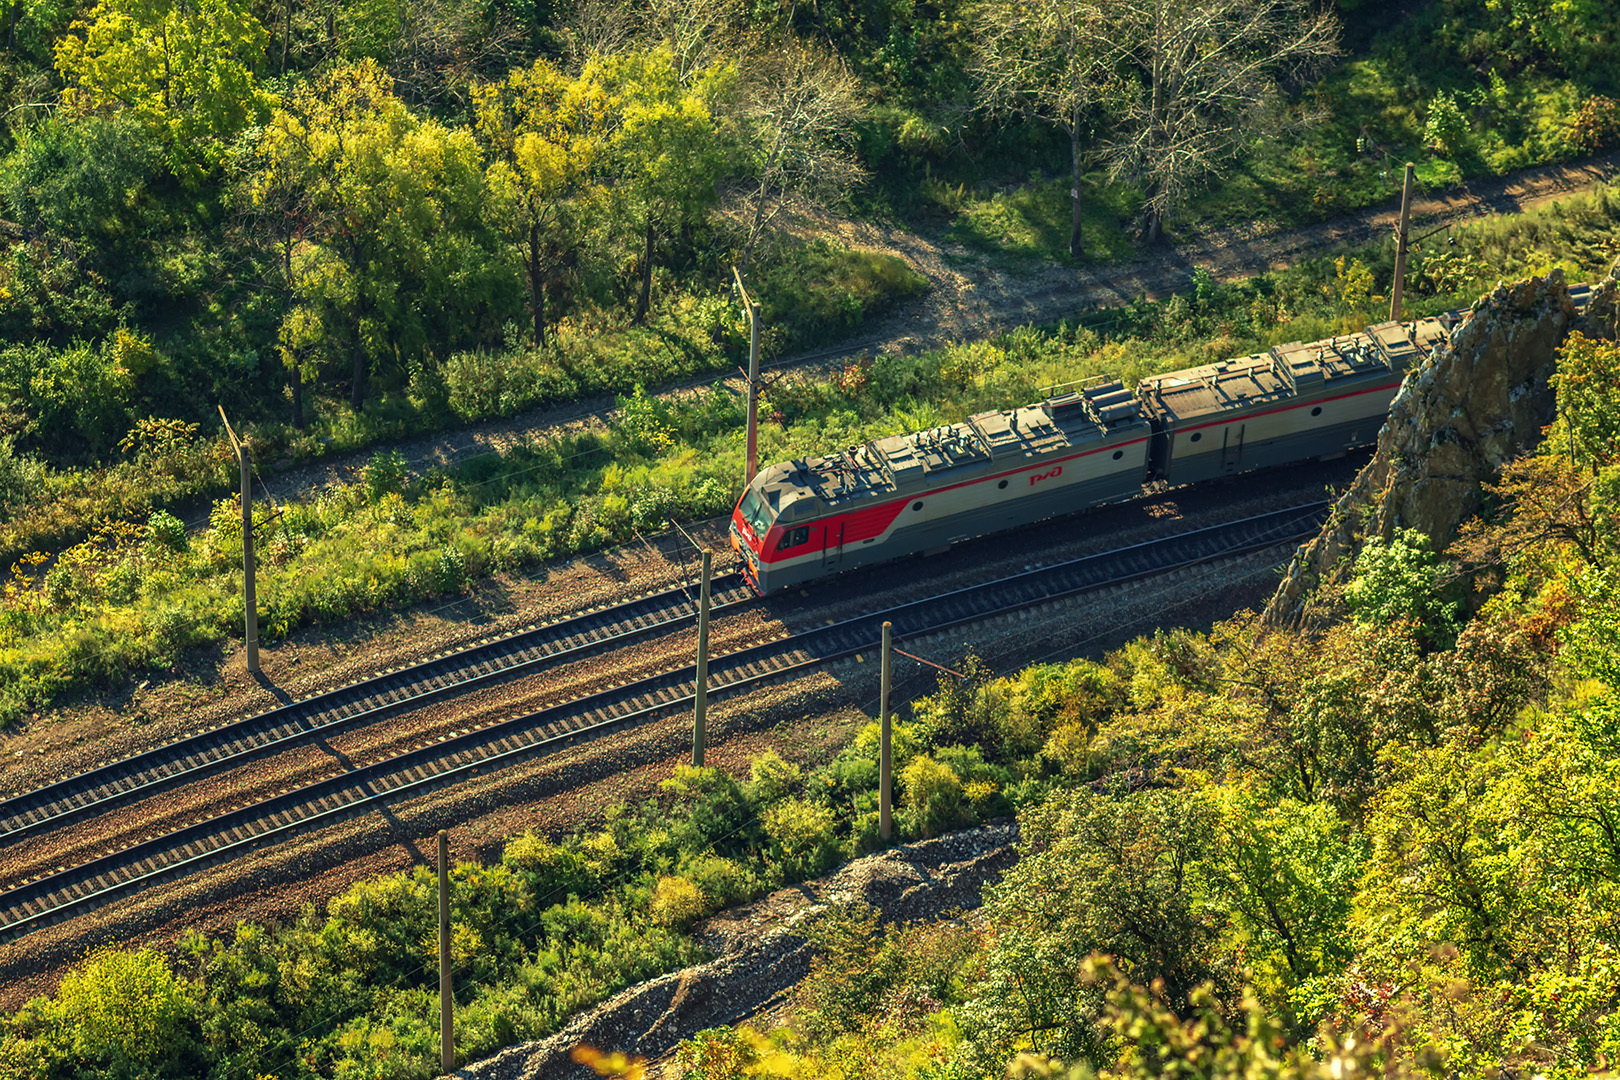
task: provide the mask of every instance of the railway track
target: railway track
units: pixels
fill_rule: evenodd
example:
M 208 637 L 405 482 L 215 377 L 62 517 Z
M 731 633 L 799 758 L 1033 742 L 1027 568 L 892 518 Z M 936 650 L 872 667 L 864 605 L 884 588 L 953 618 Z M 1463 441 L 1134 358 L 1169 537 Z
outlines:
M 696 616 L 696 583 L 688 583 L 507 635 L 413 665 L 389 671 L 124 758 L 0 802 L 0 844 L 7 843 L 224 766 L 271 749 L 309 741 L 549 665 L 672 628 Z M 711 606 L 716 610 L 755 600 L 739 573 L 726 573 L 711 580 Z
M 398 755 L 235 809 L 92 860 L 23 883 L 0 894 L 0 941 L 7 941 L 86 912 L 143 887 L 184 876 L 291 833 L 354 816 L 376 806 L 474 776 L 631 722 L 688 705 L 696 691 L 689 666 L 437 740 Z M 1329 505 L 1324 500 L 1041 568 L 802 631 L 710 659 L 710 697 L 715 698 L 873 649 L 886 619 L 901 637 L 919 636 L 1096 589 L 1302 539 L 1318 531 Z

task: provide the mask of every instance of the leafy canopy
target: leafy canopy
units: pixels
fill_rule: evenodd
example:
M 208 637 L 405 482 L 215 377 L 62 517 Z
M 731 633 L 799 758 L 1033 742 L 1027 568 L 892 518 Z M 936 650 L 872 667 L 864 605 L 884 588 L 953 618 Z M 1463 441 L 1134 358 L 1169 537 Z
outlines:
M 264 49 L 267 33 L 247 5 L 228 0 L 101 0 L 55 44 L 56 67 L 68 86 L 62 94 L 65 106 L 82 114 L 107 109 L 128 110 L 160 134 L 168 147 L 169 166 L 180 178 L 196 182 L 221 161 L 229 139 L 264 115 L 275 99 L 261 88 L 252 71 Z

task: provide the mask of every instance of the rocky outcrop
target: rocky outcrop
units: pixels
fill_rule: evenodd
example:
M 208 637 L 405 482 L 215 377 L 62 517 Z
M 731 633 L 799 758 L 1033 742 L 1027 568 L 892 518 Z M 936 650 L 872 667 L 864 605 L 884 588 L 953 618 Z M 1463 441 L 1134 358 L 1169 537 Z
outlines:
M 885 922 L 915 921 L 979 906 L 982 887 L 993 882 L 1016 860 L 1017 825 L 1005 822 L 919 842 L 852 861 L 831 876 L 778 892 L 755 903 L 714 916 L 699 934 L 719 956 L 716 960 L 635 985 L 580 1017 L 552 1037 L 512 1048 L 453 1074 L 480 1080 L 587 1080 L 596 1074 L 571 1062 L 570 1051 L 581 1043 L 649 1058 L 661 1055 L 700 1030 L 745 1019 L 802 980 L 810 969 L 811 949 L 797 929 L 803 920 L 829 903 L 863 901 L 875 907 Z
M 1336 504 L 1320 535 L 1298 551 L 1263 617 L 1270 625 L 1317 628 L 1332 617 L 1324 596 L 1343 581 L 1367 537 L 1391 538 L 1397 528 L 1414 528 L 1429 536 L 1438 550 L 1453 540 L 1460 524 L 1481 509 L 1481 482 L 1492 478 L 1504 463 L 1535 446 L 1554 417 L 1554 397 L 1548 381 L 1555 369 L 1556 351 L 1572 328 L 1612 336 L 1617 309 L 1617 267 L 1595 291 L 1585 319 L 1580 319 L 1559 271 L 1498 287 L 1478 301 L 1451 339 L 1405 379 L 1379 434 L 1376 455 Z

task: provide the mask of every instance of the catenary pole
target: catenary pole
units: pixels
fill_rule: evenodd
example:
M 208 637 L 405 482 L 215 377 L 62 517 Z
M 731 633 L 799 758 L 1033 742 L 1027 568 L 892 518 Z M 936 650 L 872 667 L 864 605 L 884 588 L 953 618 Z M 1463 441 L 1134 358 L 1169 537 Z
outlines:
M 230 425 L 221 405 L 219 411 L 227 433 L 237 453 L 240 470 L 244 579 L 244 616 L 247 669 L 249 673 L 260 673 L 260 665 L 257 636 L 256 585 L 256 571 L 253 540 L 253 524 L 251 500 L 251 460 L 249 446 L 237 437 Z
M 1401 209 L 1397 234 L 1397 247 L 1393 285 L 1391 297 L 1391 321 L 1401 321 L 1404 284 L 1408 252 L 1411 205 L 1415 176 L 1415 165 L 1409 162 L 1405 164 Z
M 739 272 L 733 267 L 734 278 L 737 290 L 743 301 L 748 318 L 750 331 L 750 348 L 747 396 L 746 467 L 744 485 L 751 483 L 758 471 L 758 399 L 760 387 L 759 360 L 759 311 L 744 287 Z
M 439 907 L 439 935 L 441 1067 L 443 1073 L 448 1074 L 454 1070 L 453 1011 L 454 1007 L 451 962 L 451 936 L 448 863 L 448 835 L 446 830 L 440 830 L 437 835 L 437 860 Z
M 891 724 L 889 705 L 891 689 L 892 655 L 892 622 L 885 621 L 882 626 L 881 672 L 880 691 L 880 719 L 881 733 L 880 758 L 880 838 L 887 843 L 892 837 L 892 816 L 891 797 L 892 775 Z
M 700 768 L 704 765 L 706 730 L 706 701 L 707 697 L 710 589 L 712 552 L 705 548 L 701 557 L 701 583 L 698 619 L 698 650 L 696 668 L 692 765 Z

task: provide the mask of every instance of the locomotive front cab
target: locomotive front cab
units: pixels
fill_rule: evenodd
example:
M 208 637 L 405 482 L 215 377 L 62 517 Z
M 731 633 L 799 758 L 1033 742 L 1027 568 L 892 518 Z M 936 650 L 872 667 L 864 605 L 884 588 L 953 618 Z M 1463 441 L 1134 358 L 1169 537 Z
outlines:
M 733 513 L 730 528 L 730 540 L 732 548 L 742 557 L 744 575 L 756 591 L 763 592 L 760 580 L 761 555 L 776 514 L 761 492 L 759 480 L 756 476 L 756 481 L 746 488 Z
M 773 465 L 761 470 L 745 490 L 732 515 L 730 534 L 732 546 L 743 558 L 745 577 L 760 595 L 773 593 L 817 574 L 806 571 L 805 556 L 812 551 L 808 543 L 812 528 L 826 511 L 815 491 L 810 466 L 801 460 Z

